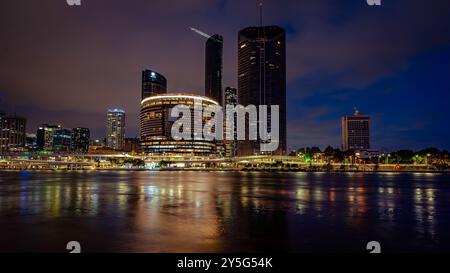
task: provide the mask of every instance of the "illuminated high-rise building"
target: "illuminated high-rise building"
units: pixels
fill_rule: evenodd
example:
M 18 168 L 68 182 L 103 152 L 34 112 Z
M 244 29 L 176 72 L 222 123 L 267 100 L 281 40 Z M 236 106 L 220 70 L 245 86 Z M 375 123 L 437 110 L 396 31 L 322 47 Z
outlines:
M 205 54 L 205 96 L 211 98 L 219 103 L 219 105 L 223 105 L 222 79 L 223 61 L 223 38 L 221 35 L 215 34 L 208 39 L 206 43 Z
M 195 102 L 199 102 L 203 108 L 213 105 L 219 105 L 216 101 L 206 97 L 190 94 L 176 94 L 169 94 L 154 96 L 145 99 L 141 101 L 140 132 L 140 139 L 143 152 L 150 154 L 163 154 L 170 155 L 174 154 L 195 155 L 210 155 L 215 154 L 217 150 L 215 141 L 203 140 L 202 135 L 198 135 L 197 132 L 202 132 L 203 125 L 207 122 L 207 118 L 203 117 L 201 123 L 195 124 L 191 127 L 191 139 L 183 140 L 173 140 L 171 132 L 172 125 L 178 118 L 171 117 L 170 113 L 173 107 L 181 105 L 188 107 L 191 112 L 192 122 L 194 118 L 194 108 Z
M 106 132 L 106 146 L 110 147 L 117 150 L 121 150 L 124 146 L 125 132 L 125 111 L 121 109 L 109 109 L 107 113 Z
M 233 140 L 229 140 L 225 138 L 225 155 L 228 157 L 235 157 L 237 154 L 237 118 L 235 114 L 233 121 L 234 119 L 233 126 L 225 116 L 225 127 L 228 128 L 232 126 L 232 130 Z M 232 106 L 236 107 L 238 98 L 237 97 L 237 88 L 227 87 L 225 89 L 225 105 L 228 106 Z M 225 129 L 224 132 L 226 132 Z M 225 114 L 226 116 L 226 111 Z
M 150 70 L 145 70 L 143 71 L 142 72 L 142 94 L 141 99 L 144 99 L 155 95 L 164 94 L 166 93 L 167 85 L 167 81 L 165 77 L 157 72 Z
M 71 141 L 71 130 L 63 128 L 59 128 L 53 131 L 53 150 L 56 151 L 66 152 L 70 151 Z
M 370 149 L 370 117 L 363 114 L 356 110 L 354 115 L 347 115 L 342 118 L 342 151 L 353 150 L 365 150 Z
M 26 139 L 26 119 L 22 117 L 14 116 L 5 116 L 4 114 L 0 114 L 0 152 L 8 152 L 21 151 L 25 147 Z
M 286 46 L 285 31 L 281 28 L 277 26 L 262 26 L 260 27 L 248 27 L 240 31 L 238 35 L 238 103 L 244 106 L 253 105 L 257 106 L 262 105 L 278 105 L 280 110 L 279 115 L 279 149 L 271 154 L 285 154 L 287 146 L 286 139 L 287 132 L 286 115 Z M 260 154 L 260 141 L 246 141 L 238 141 L 238 154 L 242 156 Z M 268 117 L 269 117 L 268 129 L 270 132 L 270 109 Z M 248 139 L 248 129 L 246 129 L 246 139 Z
M 43 124 L 38 127 L 36 135 L 37 148 L 40 150 L 53 150 L 54 145 L 53 144 L 54 138 L 54 134 L 56 130 L 61 129 L 61 125 L 55 125 Z

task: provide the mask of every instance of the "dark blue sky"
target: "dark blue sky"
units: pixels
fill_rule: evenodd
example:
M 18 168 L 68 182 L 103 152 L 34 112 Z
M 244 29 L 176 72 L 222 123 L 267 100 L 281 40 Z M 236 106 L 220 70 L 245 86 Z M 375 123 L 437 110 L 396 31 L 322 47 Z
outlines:
M 445 148 L 449 148 L 450 132 L 449 120 L 450 114 L 449 106 L 450 98 L 450 47 L 439 49 L 429 50 L 410 59 L 407 67 L 398 69 L 366 86 L 359 88 L 341 88 L 334 86 L 335 77 L 331 76 L 319 76 L 323 83 L 310 83 L 311 79 L 300 79 L 289 84 L 289 90 L 295 89 L 299 86 L 308 86 L 309 94 L 293 100 L 289 100 L 289 119 L 293 127 L 300 126 L 294 129 L 298 138 L 306 140 L 306 143 L 312 143 L 316 140 L 338 146 L 340 138 L 328 140 L 330 135 L 339 135 L 341 129 L 338 120 L 343 113 L 351 113 L 355 106 L 364 113 L 372 116 L 372 143 L 374 147 L 390 149 L 397 148 L 410 148 L 419 149 L 427 145 L 432 145 Z M 307 121 L 302 125 L 302 117 L 307 117 Z
M 220 32 L 224 37 L 224 86 L 237 86 L 237 33 L 240 29 L 258 23 L 258 1 L 206 0 L 179 1 L 171 0 L 132 0 L 128 1 L 82 0 L 82 7 L 68 7 L 63 0 L 1 0 L 0 5 L 0 88 L 1 108 L 27 117 L 29 121 L 28 132 L 34 132 L 38 124 L 60 122 L 66 127 L 89 126 L 96 137 L 104 136 L 105 112 L 108 107 L 121 107 L 127 111 L 127 136 L 137 135 L 140 88 L 140 71 L 148 67 L 166 75 L 170 92 L 192 92 L 202 94 L 204 89 L 204 38 L 190 31 L 191 26 L 211 34 Z M 364 0 L 265 0 L 264 23 L 283 26 L 287 32 L 288 136 L 289 148 L 316 145 L 323 147 L 327 145 L 340 146 L 340 117 L 352 113 L 354 107 L 372 117 L 372 141 L 374 148 L 398 149 L 407 147 L 417 149 L 430 146 L 450 149 L 449 102 L 450 80 L 450 2 L 445 0 L 384 0 L 382 7 L 369 7 Z

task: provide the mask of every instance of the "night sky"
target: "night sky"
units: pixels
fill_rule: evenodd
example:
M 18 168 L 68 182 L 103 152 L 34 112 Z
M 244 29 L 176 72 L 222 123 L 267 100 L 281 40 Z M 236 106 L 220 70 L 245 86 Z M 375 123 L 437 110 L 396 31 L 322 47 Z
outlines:
M 0 0 L 0 110 L 24 116 L 28 119 L 28 132 L 35 132 L 37 125 L 43 123 L 61 123 L 66 127 L 82 126 L 91 128 L 95 137 L 104 137 L 106 109 L 117 107 L 127 111 L 127 137 L 137 136 L 141 86 L 141 69 L 154 69 L 166 76 L 170 92 L 204 93 L 204 50 L 205 38 L 189 30 L 191 26 L 210 34 L 218 33 L 224 36 L 224 86 L 237 86 L 237 32 L 244 27 L 258 24 L 258 1 L 250 0 L 217 1 L 211 0 L 82 0 L 82 7 L 69 7 L 64 0 Z M 264 5 L 264 25 L 281 25 L 287 32 L 288 149 L 305 146 L 341 146 L 340 117 L 352 113 L 354 107 L 372 117 L 372 147 L 390 150 L 404 148 L 420 149 L 429 146 L 450 149 L 450 0 L 384 0 L 381 7 L 369 7 L 364 0 L 265 0 Z

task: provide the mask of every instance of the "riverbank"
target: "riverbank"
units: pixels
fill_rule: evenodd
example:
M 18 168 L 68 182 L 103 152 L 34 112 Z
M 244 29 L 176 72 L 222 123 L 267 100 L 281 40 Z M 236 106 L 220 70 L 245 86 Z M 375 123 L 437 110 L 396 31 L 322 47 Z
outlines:
M 241 168 L 243 169 L 235 168 L 155 168 L 151 169 L 139 168 L 107 168 L 85 169 L 57 169 L 51 168 L 29 169 L 23 169 L 12 168 L 8 169 L 0 169 L 0 172 L 19 172 L 26 171 L 35 172 L 44 171 L 67 172 L 96 172 L 94 171 L 103 172 L 107 171 L 110 172 L 133 172 L 137 171 L 144 172 L 152 171 L 159 172 L 182 172 L 186 171 L 193 172 L 249 172 L 272 173 L 439 173 L 446 174 L 450 173 L 450 170 L 340 170 L 298 169 L 257 169 Z

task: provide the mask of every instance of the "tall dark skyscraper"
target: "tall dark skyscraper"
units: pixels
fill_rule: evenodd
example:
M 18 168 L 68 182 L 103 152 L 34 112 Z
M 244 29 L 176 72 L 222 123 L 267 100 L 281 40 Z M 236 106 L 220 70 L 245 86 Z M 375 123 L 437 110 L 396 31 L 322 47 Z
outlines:
M 154 71 L 150 70 L 145 70 L 143 71 L 142 72 L 142 100 L 148 97 L 155 96 L 153 95 L 165 94 L 167 91 L 167 82 L 166 78 L 162 75 Z
M 286 137 L 287 133 L 286 118 L 286 62 L 285 31 L 281 28 L 277 26 L 263 26 L 261 27 L 248 27 L 240 31 L 238 35 L 238 103 L 245 106 L 252 104 L 257 106 L 262 105 L 279 105 L 280 112 L 279 129 L 280 129 L 279 136 L 280 138 L 279 149 L 272 154 L 286 154 Z M 260 154 L 260 141 L 240 141 L 238 145 L 238 154 L 242 156 Z
M 216 101 L 221 105 L 223 105 L 222 79 L 223 61 L 223 38 L 221 35 L 215 34 L 208 39 L 206 43 L 205 54 L 205 96 L 209 97 Z

